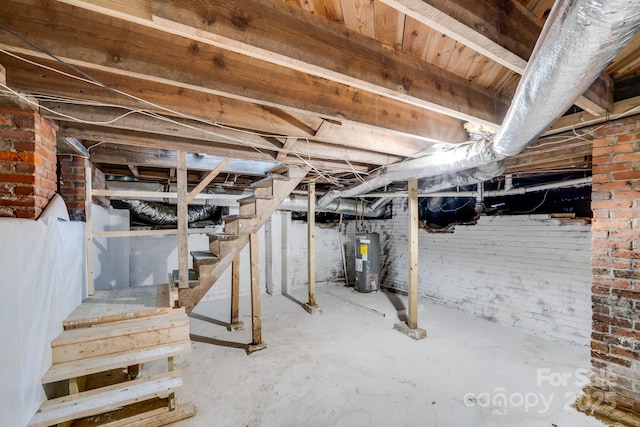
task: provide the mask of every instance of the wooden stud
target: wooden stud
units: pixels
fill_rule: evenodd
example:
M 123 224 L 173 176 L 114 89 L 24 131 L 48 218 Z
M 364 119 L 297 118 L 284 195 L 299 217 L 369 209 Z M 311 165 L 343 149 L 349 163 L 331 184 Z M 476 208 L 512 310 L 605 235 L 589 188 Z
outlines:
M 137 166 L 132 164 L 128 164 L 130 165 L 127 165 L 130 170 L 132 174 L 135 178 L 139 178 L 140 176 Z
M 417 179 L 413 179 L 408 182 L 409 190 L 408 206 L 409 210 L 409 280 L 408 289 L 409 287 L 409 305 L 408 310 L 409 318 L 407 323 L 410 329 L 417 329 L 418 325 L 418 186 Z
M 177 151 L 177 185 L 178 205 L 177 209 L 178 219 L 178 259 L 179 281 L 179 288 L 188 288 L 189 284 L 188 257 L 189 253 L 188 248 L 188 214 L 187 191 L 187 178 L 186 155 L 185 151 Z
M 231 307 L 230 324 L 233 325 L 239 323 L 239 296 L 240 274 L 240 254 L 238 253 L 234 258 L 232 262 L 232 272 L 231 295 Z
M 261 332 L 261 318 L 259 268 L 259 248 L 258 235 L 254 233 L 249 234 L 250 258 L 251 284 L 251 298 L 252 320 L 252 345 L 259 345 L 262 343 Z
M 315 182 L 311 181 L 308 185 L 308 213 L 307 217 L 308 227 L 308 295 L 309 299 L 308 304 L 310 306 L 316 306 L 315 273 L 315 207 L 316 201 Z
M 92 199 L 92 173 L 90 167 L 85 167 L 85 219 L 86 223 L 85 227 L 86 233 L 87 272 L 87 291 L 89 296 L 94 295 L 95 291 L 94 284 L 93 249 L 93 234 L 91 221 L 92 217 L 91 215 Z
M 225 158 L 212 170 L 202 180 L 188 195 L 185 202 L 189 203 L 195 199 L 203 189 L 207 187 L 213 180 L 227 165 L 231 160 L 230 158 Z M 185 158 L 185 169 L 186 167 L 186 156 Z
M 169 394 L 168 399 L 168 407 L 170 411 L 176 410 L 175 393 L 173 392 Z M 174 358 L 175 357 L 171 356 L 167 358 L 168 362 L 168 371 L 171 372 L 175 370 Z

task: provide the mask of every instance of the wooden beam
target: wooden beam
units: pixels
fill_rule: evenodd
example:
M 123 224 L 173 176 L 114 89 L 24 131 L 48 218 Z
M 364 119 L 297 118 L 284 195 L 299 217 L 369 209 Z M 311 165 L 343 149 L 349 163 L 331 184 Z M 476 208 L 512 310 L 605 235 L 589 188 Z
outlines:
M 278 153 L 276 157 L 276 161 L 283 162 L 288 156 L 290 149 L 291 151 L 298 140 L 297 138 L 286 138 L 285 142 L 282 148 Z
M 57 150 L 58 154 L 71 154 L 78 155 L 82 157 L 89 158 L 89 152 L 87 148 L 77 138 L 65 137 L 60 136 L 62 135 L 57 135 Z
M 260 285 L 259 262 L 259 243 L 257 233 L 251 233 L 249 236 L 250 258 L 251 286 L 251 299 L 252 321 L 252 345 L 257 346 L 262 344 L 261 329 Z
M 270 138 L 252 134 L 242 130 L 235 130 L 197 121 L 165 116 L 152 117 L 147 114 L 133 113 L 128 109 L 109 107 L 95 107 L 65 103 L 42 102 L 43 107 L 42 116 L 74 127 L 74 123 L 69 121 L 69 116 L 85 122 L 100 123 L 100 127 L 105 128 L 132 130 L 152 134 L 211 142 L 229 145 L 243 145 L 269 150 L 293 150 L 292 146 L 286 147 L 274 146 Z M 374 151 L 400 156 L 412 155 L 421 150 L 417 147 L 426 145 L 424 140 L 397 133 L 393 134 L 378 128 L 345 122 L 337 124 L 324 121 L 317 132 L 319 136 L 307 139 L 315 143 L 311 148 L 304 144 L 297 152 L 305 156 L 312 155 L 323 157 L 330 153 L 332 158 L 348 158 L 353 161 L 358 161 L 358 157 L 364 157 L 363 162 L 378 164 L 389 161 L 388 157 L 374 157 L 360 153 L 352 148 Z M 433 120 L 423 124 L 427 126 L 433 126 L 441 130 L 442 136 L 457 137 L 457 131 L 447 134 L 447 124 Z M 319 144 L 315 141 L 337 145 L 341 147 L 331 147 L 325 144 Z M 279 151 L 279 156 L 283 158 L 289 153 Z
M 165 236 L 174 235 L 178 234 L 178 229 L 160 229 L 158 230 L 137 230 L 115 231 L 93 232 L 93 238 L 108 238 L 131 237 Z M 203 229 L 189 229 L 187 234 L 205 234 L 211 232 L 211 229 L 201 228 Z
M 139 132 L 107 129 L 100 129 L 93 127 L 70 127 L 62 126 L 58 132 L 68 136 L 79 136 L 91 141 L 99 141 L 145 148 L 173 150 L 181 150 L 208 154 L 213 156 L 228 157 L 269 162 L 275 161 L 275 155 L 263 150 L 257 151 L 234 146 L 207 144 L 191 140 L 144 134 Z M 312 163 L 315 167 L 324 170 L 330 170 L 336 173 L 354 171 L 343 161 L 339 161 L 299 158 L 292 157 L 286 163 L 296 165 L 304 165 L 308 162 Z M 355 161 L 351 163 L 357 172 L 367 172 L 369 168 Z
M 259 0 L 248 0 L 239 5 L 231 3 L 177 2 L 153 2 L 153 19 L 144 27 L 124 24 L 107 8 L 102 10 L 107 16 L 88 11 L 80 12 L 55 2 L 47 8 L 30 7 L 18 10 L 12 3 L 7 13 L 12 20 L 0 20 L 0 24 L 17 31 L 29 27 L 30 39 L 43 48 L 62 56 L 65 61 L 89 70 L 107 68 L 120 75 L 133 75 L 160 83 L 189 88 L 199 87 L 209 93 L 250 101 L 277 108 L 291 108 L 350 119 L 352 109 L 367 108 L 367 116 L 373 120 L 374 97 L 388 113 L 398 111 L 399 103 L 409 104 L 461 119 L 496 125 L 501 122 L 508 104 L 490 90 L 425 62 L 415 61 L 415 57 L 400 51 L 392 51 L 380 42 L 321 19 L 291 8 L 287 5 Z M 190 67 L 179 71 L 167 66 L 166 56 L 148 46 L 161 46 L 162 51 L 171 52 L 171 64 L 190 63 Z M 0 44 L 15 51 L 15 42 L 0 33 Z M 56 37 L 51 37 L 50 22 L 56 22 Z M 32 49 L 22 49 L 21 53 L 44 56 Z M 81 7 L 91 7 L 84 1 L 68 1 Z M 57 24 L 55 16 L 65 16 L 64 25 Z M 128 21 L 142 23 L 138 18 L 132 16 Z M 167 31 L 185 38 L 167 36 Z M 86 38 L 78 38 L 78 34 L 92 34 Z M 331 93 L 332 97 L 312 95 Z M 210 21 L 201 16 L 216 17 Z M 134 38 L 138 43 L 127 43 Z M 309 74 L 318 77 L 310 80 Z M 126 27 L 126 32 L 116 31 Z
M 183 151 L 177 151 L 177 187 L 178 203 L 177 207 L 178 225 L 178 259 L 179 281 L 179 288 L 189 288 L 188 247 L 188 214 L 187 191 L 187 176 L 186 153 Z
M 127 165 L 130 170 L 132 174 L 135 178 L 139 178 L 140 176 L 137 166 L 133 165 L 134 164 L 131 164 Z
M 92 209 L 92 172 L 90 167 L 85 167 L 85 221 L 86 245 L 87 267 L 87 292 L 90 297 L 95 294 L 94 282 L 93 248 L 93 246 Z
M 157 199 L 178 199 L 178 193 L 174 192 L 161 192 L 151 191 L 129 190 L 116 190 L 104 189 L 106 190 L 94 189 L 92 195 L 97 196 L 119 198 L 137 198 L 146 199 L 150 198 Z M 246 197 L 246 195 L 220 194 L 199 194 L 193 200 L 230 200 L 235 201 L 240 198 Z
M 231 160 L 230 158 L 225 158 L 212 170 L 207 175 L 187 196 L 186 200 L 187 204 L 194 200 L 195 197 L 200 194 L 201 191 L 208 186 L 211 182 L 227 165 Z M 186 164 L 186 157 L 185 159 L 185 166 Z
M 315 266 L 315 211 L 316 199 L 315 182 L 311 181 L 308 184 L 308 209 L 307 214 L 308 236 L 307 249 L 308 247 L 308 305 L 312 307 L 316 305 Z
M 408 320 L 407 324 L 410 329 L 418 329 L 418 261 L 419 257 L 418 232 L 419 213 L 418 204 L 418 184 L 416 179 L 413 179 L 408 182 L 408 188 L 409 196 L 408 200 L 409 220 L 409 244 L 408 248 L 409 256 L 409 279 L 408 288 L 409 292 L 408 315 Z
M 543 24 L 517 0 L 380 0 L 416 20 L 440 32 L 469 47 L 492 60 L 519 74 L 523 74 L 524 70 L 542 29 Z M 601 115 L 611 110 L 613 95 L 611 79 L 604 73 L 575 104 L 595 115 Z
M 582 112 L 564 116 L 557 120 L 543 135 L 546 136 L 574 130 L 603 123 L 610 120 L 614 120 L 625 115 L 632 115 L 640 113 L 640 96 L 620 101 L 615 103 L 612 110 L 608 116 L 599 116 L 591 114 L 587 112 Z
M 107 71 L 91 70 L 92 76 L 110 87 L 126 93 L 132 93 L 155 104 L 198 117 L 241 128 L 258 130 L 269 133 L 304 137 L 299 129 L 272 113 L 273 110 L 256 104 L 203 92 L 195 88 L 185 88 L 162 85 L 128 75 L 115 75 Z M 460 120 L 404 104 L 390 106 L 382 99 L 370 97 L 364 92 L 359 98 L 360 103 L 350 106 L 351 113 L 335 110 L 322 113 L 324 117 L 331 118 L 338 122 L 349 121 L 368 125 L 377 130 L 379 135 L 390 132 L 449 142 L 454 141 L 465 141 L 467 137 Z M 14 88 L 35 93 L 76 99 L 80 98 L 112 105 L 140 108 L 140 104 L 128 98 L 117 98 L 100 87 L 76 81 L 60 75 L 55 72 L 32 65 L 0 53 L 0 60 L 12 71 L 8 76 L 9 82 Z M 64 71 L 64 67 L 54 61 L 27 56 L 27 59 L 35 61 L 53 69 Z M 145 109 L 160 113 L 167 113 L 161 108 L 144 105 Z M 308 116 L 312 113 L 298 110 L 295 114 Z M 441 139 L 443 134 L 450 139 Z M 342 142 L 327 140 L 326 142 Z
M 230 323 L 231 327 L 239 323 L 239 302 L 240 270 L 240 254 L 238 253 L 234 258 L 232 262 L 232 270 L 231 293 L 231 302 L 230 319 Z
M 0 84 L 5 85 L 7 85 L 6 71 L 5 67 L 0 64 Z

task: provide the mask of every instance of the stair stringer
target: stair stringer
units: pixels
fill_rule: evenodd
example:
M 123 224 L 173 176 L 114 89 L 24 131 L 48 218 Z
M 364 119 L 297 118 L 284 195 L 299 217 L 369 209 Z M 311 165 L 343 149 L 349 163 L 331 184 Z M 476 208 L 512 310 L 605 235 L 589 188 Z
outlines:
M 224 252 L 219 255 L 219 261 L 200 270 L 199 282 L 197 286 L 190 288 L 179 288 L 179 302 L 180 306 L 185 308 L 186 312 L 190 313 L 216 282 L 237 255 L 249 243 L 249 234 L 253 232 L 257 232 L 262 225 L 266 222 L 282 203 L 298 185 L 301 180 L 305 177 L 309 169 L 308 167 L 292 166 L 289 169 L 289 181 L 280 181 L 277 188 L 273 189 L 273 198 L 268 200 L 262 199 L 260 203 L 260 208 L 252 222 L 251 226 L 247 227 L 245 231 L 240 234 L 237 240 L 226 242 Z

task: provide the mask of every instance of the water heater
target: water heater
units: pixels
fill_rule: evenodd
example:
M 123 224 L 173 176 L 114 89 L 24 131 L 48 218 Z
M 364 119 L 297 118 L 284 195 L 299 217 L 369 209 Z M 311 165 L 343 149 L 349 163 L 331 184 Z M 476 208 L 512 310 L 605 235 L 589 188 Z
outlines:
M 357 233 L 355 241 L 355 272 L 356 280 L 355 285 L 357 290 L 361 292 L 367 292 L 378 291 L 380 288 L 380 246 L 378 233 Z

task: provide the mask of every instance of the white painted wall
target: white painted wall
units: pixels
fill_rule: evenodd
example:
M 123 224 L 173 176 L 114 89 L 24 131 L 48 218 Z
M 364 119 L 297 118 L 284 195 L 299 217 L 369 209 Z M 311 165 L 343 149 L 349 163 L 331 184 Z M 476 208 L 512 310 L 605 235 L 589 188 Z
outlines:
M 60 222 L 54 217 L 36 221 L 13 219 L 0 219 L 0 290 L 4 302 L 0 315 L 0 341 L 2 345 L 0 352 L 0 426 L 24 426 L 46 398 L 41 383 L 41 377 L 51 365 L 51 342 L 62 330 L 62 322 L 82 300 L 83 293 L 86 289 L 84 222 Z
M 128 237 L 120 237 L 116 238 L 94 238 L 93 247 L 94 289 L 99 290 L 108 290 L 114 288 L 130 286 L 129 271 L 130 243 Z M 107 209 L 93 203 L 91 215 L 93 232 L 106 231 L 120 231 L 129 230 L 129 211 L 121 209 Z
M 325 282 L 344 278 L 338 231 L 338 225 L 315 225 L 315 248 L 316 282 Z M 289 221 L 287 234 L 289 287 L 293 289 L 308 286 L 308 249 L 307 244 L 308 226 L 307 222 L 299 221 Z
M 591 280 L 590 247 L 591 227 L 587 224 L 563 225 L 559 219 L 549 219 L 547 215 L 526 215 L 522 216 L 481 217 L 477 225 L 456 226 L 454 233 L 428 233 L 424 230 L 419 230 L 419 293 L 482 318 L 560 339 L 588 345 L 591 328 Z M 384 285 L 403 290 L 407 290 L 408 272 L 408 216 L 405 200 L 395 200 L 393 221 L 364 221 L 375 231 L 380 232 L 383 264 L 382 278 Z M 349 234 L 353 236 L 355 225 L 350 223 Z

